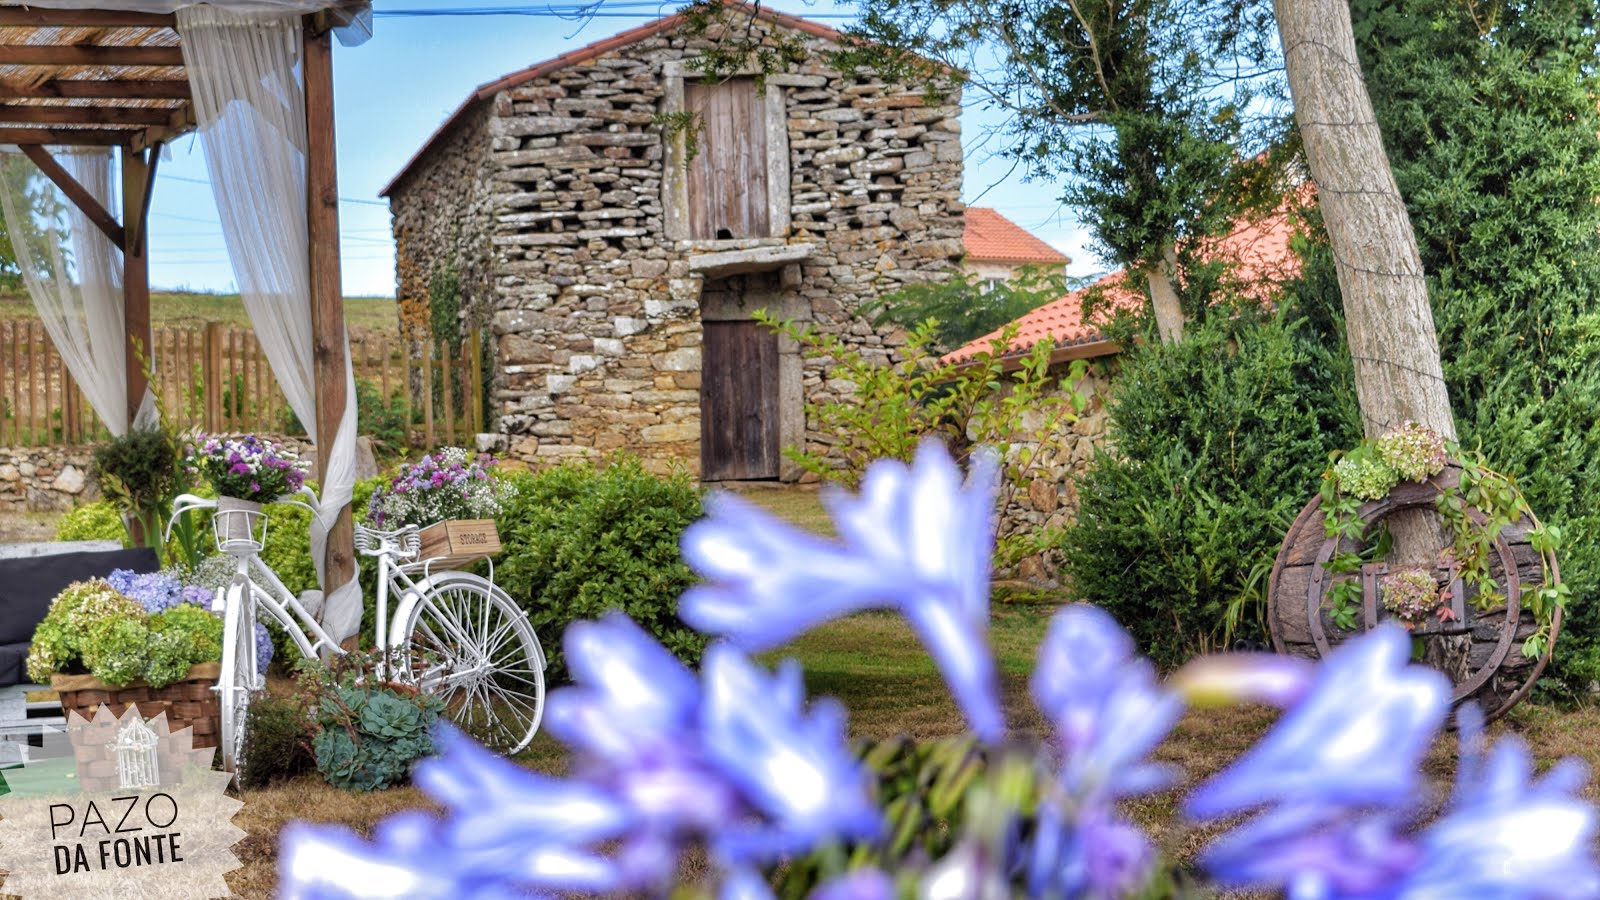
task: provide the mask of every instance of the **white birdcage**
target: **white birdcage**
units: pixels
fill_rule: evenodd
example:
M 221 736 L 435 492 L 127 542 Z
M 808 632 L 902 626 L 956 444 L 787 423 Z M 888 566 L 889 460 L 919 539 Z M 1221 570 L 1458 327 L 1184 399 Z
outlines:
M 119 728 L 114 745 L 117 758 L 118 783 L 122 789 L 134 789 L 159 785 L 160 781 L 158 754 L 159 737 L 137 713 L 125 724 Z

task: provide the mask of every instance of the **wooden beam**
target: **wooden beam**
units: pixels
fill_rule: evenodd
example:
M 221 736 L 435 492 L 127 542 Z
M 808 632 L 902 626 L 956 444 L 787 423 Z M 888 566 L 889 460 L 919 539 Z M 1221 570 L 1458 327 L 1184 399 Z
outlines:
M 141 13 L 106 9 L 56 9 L 8 6 L 0 8 L 0 27 L 124 27 L 175 28 L 175 16 L 171 14 Z
M 114 80 L 52 79 L 35 85 L 0 82 L 0 98 L 19 99 L 190 99 L 191 93 L 188 80 L 170 79 L 134 79 Z
M 130 428 L 142 402 L 148 386 L 145 366 L 138 357 L 153 360 L 148 261 L 143 234 L 144 209 L 154 172 L 144 152 L 124 147 L 121 154 L 123 218 L 140 234 L 140 240 L 128 242 L 123 255 L 123 281 L 127 343 L 125 368 L 127 385 L 126 399 Z M 213 384 L 207 386 L 207 395 L 220 391 L 220 386 Z
M 183 58 L 180 46 L 113 46 L 91 45 L 0 45 L 0 65 L 87 66 L 183 66 Z
M 331 44 L 328 32 L 315 33 L 311 17 L 306 17 L 303 60 L 307 129 L 307 198 L 314 374 L 317 386 L 315 413 L 317 428 L 316 454 L 317 472 L 328 473 L 335 435 L 346 408 L 355 398 L 347 396 L 347 345 L 341 283 Z M 325 589 L 344 584 L 355 575 L 352 511 L 347 502 L 329 533 L 324 562 Z
M 68 129 L 14 128 L 0 127 L 0 144 L 18 144 L 85 146 L 107 146 L 127 144 L 140 132 L 123 130 L 97 129 Z
M 68 198 L 82 213 L 120 249 L 125 248 L 125 230 L 97 199 L 64 169 L 42 145 L 19 145 L 22 151 Z
M 178 136 L 194 129 L 196 122 L 192 103 L 187 103 L 169 111 L 165 124 L 151 127 L 137 133 L 130 143 L 134 149 L 140 150 L 169 142 Z
M 0 103 L 0 122 L 38 124 L 99 125 L 165 125 L 170 118 L 171 110 L 166 108 L 103 106 L 51 106 L 6 104 Z
M 137 215 L 131 215 L 124 220 L 128 246 L 144 257 L 148 259 L 148 221 L 161 153 L 161 142 L 155 142 L 148 149 L 148 170 L 144 179 L 144 190 L 137 206 L 133 211 Z

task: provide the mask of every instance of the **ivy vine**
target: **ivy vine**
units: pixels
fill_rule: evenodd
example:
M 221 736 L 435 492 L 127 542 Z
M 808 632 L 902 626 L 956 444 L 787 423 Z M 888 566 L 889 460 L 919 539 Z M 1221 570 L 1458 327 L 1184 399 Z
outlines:
M 1548 651 L 1555 611 L 1566 607 L 1571 588 L 1558 582 L 1552 567 L 1554 553 L 1563 538 L 1559 528 L 1538 522 L 1512 477 L 1488 467 L 1481 455 L 1409 421 L 1393 431 L 1334 458 L 1334 464 L 1323 475 L 1320 496 L 1327 539 L 1355 542 L 1357 550 L 1338 550 L 1323 566 L 1333 576 L 1358 573 L 1363 564 L 1386 558 L 1394 543 L 1387 527 L 1381 524 L 1375 534 L 1359 513 L 1363 503 L 1385 498 L 1402 482 L 1431 483 L 1438 492 L 1434 505 L 1452 542 L 1440 555 L 1440 563 L 1449 573 L 1447 584 L 1459 578 L 1465 587 L 1477 589 L 1472 604 L 1481 612 L 1505 604 L 1506 595 L 1489 571 L 1494 543 L 1505 528 L 1525 518 L 1533 522 L 1528 541 L 1541 560 L 1541 584 L 1522 586 L 1522 605 L 1533 614 L 1539 629 L 1523 642 L 1523 655 L 1537 659 Z M 1363 584 L 1356 578 L 1337 579 L 1329 591 L 1332 623 L 1343 630 L 1355 629 Z M 1459 469 L 1458 479 L 1438 478 L 1450 466 Z M 1474 522 L 1473 510 L 1484 518 Z

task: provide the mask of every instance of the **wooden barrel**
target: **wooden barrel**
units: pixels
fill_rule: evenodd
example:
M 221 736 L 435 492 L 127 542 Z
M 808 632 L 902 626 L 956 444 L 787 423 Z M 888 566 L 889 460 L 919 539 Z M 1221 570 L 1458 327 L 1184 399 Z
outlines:
M 1412 630 L 1427 643 L 1426 662 L 1450 676 L 1455 685 L 1453 706 L 1474 698 L 1491 720 L 1503 714 L 1526 696 L 1548 663 L 1561 623 L 1561 610 L 1554 610 L 1549 641 L 1542 657 L 1533 660 L 1522 653 L 1523 641 L 1539 629 L 1534 616 L 1521 602 L 1524 585 L 1542 585 L 1546 564 L 1555 583 L 1561 581 L 1554 554 L 1539 554 L 1528 541 L 1537 519 L 1527 516 L 1501 531 L 1491 546 L 1489 574 L 1505 596 L 1505 602 L 1481 611 L 1473 601 L 1476 590 L 1456 580 L 1450 592 L 1455 621 L 1422 624 Z M 1327 538 L 1320 498 L 1312 498 L 1292 524 L 1278 552 L 1270 578 L 1267 613 L 1271 639 L 1277 652 L 1319 659 L 1347 638 L 1371 629 L 1390 616 L 1380 601 L 1380 585 L 1388 564 L 1381 562 L 1366 563 L 1359 573 L 1330 574 L 1325 567 L 1335 554 L 1359 551 L 1358 540 Z M 1441 491 L 1458 485 L 1461 469 L 1452 465 L 1428 482 L 1398 484 L 1386 498 L 1362 504 L 1357 514 L 1370 536 L 1381 521 L 1403 510 L 1433 507 Z M 1362 601 L 1356 629 L 1345 631 L 1332 622 L 1330 590 L 1337 581 L 1354 578 L 1362 581 Z M 1480 510 L 1468 509 L 1470 520 L 1481 525 L 1487 519 Z

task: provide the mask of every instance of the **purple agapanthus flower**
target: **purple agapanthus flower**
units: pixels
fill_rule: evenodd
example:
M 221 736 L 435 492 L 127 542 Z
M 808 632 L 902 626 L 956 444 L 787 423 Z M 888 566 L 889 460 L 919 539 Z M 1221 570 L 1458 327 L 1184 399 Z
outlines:
M 822 622 L 870 607 L 891 607 L 906 617 L 941 669 L 970 725 L 983 738 L 996 741 L 1005 733 L 994 662 L 987 644 L 989 584 L 997 465 L 989 454 L 978 454 L 965 487 L 959 469 L 940 442 L 929 439 L 920 446 L 912 465 L 883 459 L 868 467 L 859 496 L 830 491 L 825 498 L 841 540 L 824 541 L 783 523 L 748 503 L 720 497 L 710 505 L 709 515 L 686 531 L 682 544 L 686 561 L 709 582 L 690 589 L 680 601 L 680 615 L 698 630 L 721 635 L 752 651 L 785 643 Z
M 671 883 L 682 849 L 691 842 L 709 845 L 715 861 L 731 873 L 825 841 L 870 838 L 881 831 L 881 815 L 870 800 L 868 773 L 847 748 L 842 710 L 826 702 L 805 709 L 798 670 L 790 666 L 771 676 L 729 646 L 712 647 L 699 679 L 628 618 L 614 613 L 597 622 L 575 624 L 569 630 L 565 648 L 575 685 L 551 694 L 547 718 L 550 730 L 579 753 L 572 779 L 537 775 L 482 748 L 445 725 L 439 741 L 442 756 L 419 764 L 414 781 L 446 810 L 445 817 L 408 820 L 408 840 L 362 842 L 345 832 L 302 831 L 282 864 L 285 882 L 343 895 L 327 884 L 333 876 L 306 870 L 302 854 L 336 854 L 391 873 L 396 881 L 425 877 L 444 879 L 452 896 L 483 896 L 490 887 L 566 892 L 649 892 Z M 417 875 L 408 853 L 423 840 L 430 849 L 428 871 Z
M 1232 766 L 1193 792 L 1185 807 L 1192 817 L 1211 818 L 1285 802 L 1346 808 L 1373 804 L 1382 805 L 1412 799 L 1420 784 L 1419 766 L 1431 741 L 1445 720 L 1451 694 L 1449 680 L 1435 670 L 1410 665 L 1410 636 L 1400 627 L 1387 625 L 1341 647 L 1315 669 L 1306 670 L 1313 680 L 1303 698 L 1271 731 Z

